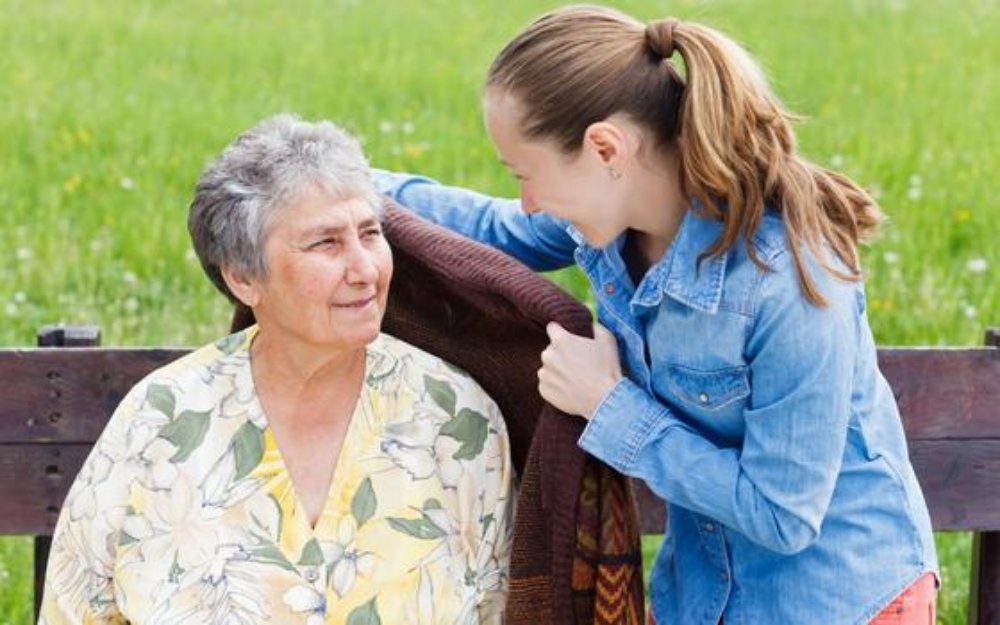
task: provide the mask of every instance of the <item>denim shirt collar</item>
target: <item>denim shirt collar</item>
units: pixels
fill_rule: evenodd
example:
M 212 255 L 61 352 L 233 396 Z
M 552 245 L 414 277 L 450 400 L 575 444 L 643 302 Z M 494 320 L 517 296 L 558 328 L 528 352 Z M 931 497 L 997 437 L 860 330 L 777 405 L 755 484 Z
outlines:
M 664 294 L 693 309 L 710 314 L 717 313 L 721 300 L 726 270 L 726 255 L 705 257 L 699 265 L 698 258 L 722 234 L 722 223 L 692 209 L 686 211 L 675 238 L 661 259 L 652 265 L 639 285 L 631 303 L 633 313 L 637 307 L 648 308 L 658 306 Z M 576 228 L 570 225 L 566 232 L 578 243 L 577 260 L 586 271 L 601 255 L 620 254 L 625 238 L 624 234 L 603 250 L 591 247 Z

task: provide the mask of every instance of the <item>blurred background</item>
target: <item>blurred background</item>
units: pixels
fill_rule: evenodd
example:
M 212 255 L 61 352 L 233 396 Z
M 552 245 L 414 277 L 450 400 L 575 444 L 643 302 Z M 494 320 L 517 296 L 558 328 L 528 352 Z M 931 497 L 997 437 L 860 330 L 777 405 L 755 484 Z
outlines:
M 499 164 L 482 127 L 478 99 L 486 69 L 499 48 L 532 18 L 562 3 L 518 0 L 467 2 L 453 0 L 125 1 L 0 0 L 0 346 L 30 346 L 39 326 L 57 322 L 99 324 L 105 345 L 199 345 L 222 335 L 228 326 L 229 307 L 203 276 L 190 248 L 186 227 L 187 206 L 199 172 L 234 136 L 268 114 L 285 111 L 334 120 L 361 137 L 374 166 L 415 172 L 498 195 L 516 194 L 516 184 Z M 1000 165 L 1000 75 L 992 66 L 1000 55 L 1000 4 L 995 0 L 776 0 L 643 2 L 621 0 L 607 3 L 645 20 L 667 16 L 701 21 L 722 30 L 744 44 L 760 61 L 787 106 L 804 117 L 798 128 L 801 151 L 819 164 L 848 173 L 872 193 L 891 219 L 880 239 L 864 251 L 870 322 L 880 345 L 979 345 L 987 325 L 1000 323 L 1000 291 L 995 277 L 1000 259 L 1000 212 L 993 175 Z M 30 623 L 30 539 L 0 537 L 0 624 Z M 938 535 L 944 575 L 940 623 L 964 623 L 969 543 L 968 535 Z M 551 277 L 586 302 L 586 284 L 574 270 Z

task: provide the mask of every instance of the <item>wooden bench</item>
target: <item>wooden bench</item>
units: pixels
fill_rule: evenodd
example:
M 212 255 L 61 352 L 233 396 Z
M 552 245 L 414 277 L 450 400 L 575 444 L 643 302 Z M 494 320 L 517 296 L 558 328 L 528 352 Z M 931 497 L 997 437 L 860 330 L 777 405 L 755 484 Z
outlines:
M 92 327 L 48 327 L 39 332 L 37 349 L 0 349 L 0 492 L 4 497 L 0 515 L 0 533 L 35 536 L 35 599 L 37 607 L 52 530 L 65 494 L 88 452 L 124 393 L 148 372 L 186 353 L 187 349 L 99 348 L 99 331 Z M 879 362 L 898 399 L 916 472 L 924 489 L 936 531 L 974 531 L 968 623 L 1000 625 L 1000 330 L 989 330 L 983 348 L 888 348 L 879 350 Z M 636 484 L 643 533 L 662 533 L 664 505 L 641 484 Z

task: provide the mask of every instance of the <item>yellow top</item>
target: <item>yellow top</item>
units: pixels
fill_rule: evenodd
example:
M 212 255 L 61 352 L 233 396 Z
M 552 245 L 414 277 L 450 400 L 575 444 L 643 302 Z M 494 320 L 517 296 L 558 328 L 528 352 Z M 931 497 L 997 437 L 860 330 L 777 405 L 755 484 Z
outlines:
M 56 527 L 49 563 L 40 623 L 54 625 L 67 623 L 336 624 L 469 624 L 502 622 L 507 585 L 513 496 L 507 432 L 497 406 L 469 376 L 439 359 L 384 333 L 367 348 L 365 382 L 342 446 L 325 507 L 314 529 L 309 525 L 254 389 L 248 350 L 257 328 L 251 328 L 198 350 L 150 375 L 131 390 L 112 417 L 71 488 Z

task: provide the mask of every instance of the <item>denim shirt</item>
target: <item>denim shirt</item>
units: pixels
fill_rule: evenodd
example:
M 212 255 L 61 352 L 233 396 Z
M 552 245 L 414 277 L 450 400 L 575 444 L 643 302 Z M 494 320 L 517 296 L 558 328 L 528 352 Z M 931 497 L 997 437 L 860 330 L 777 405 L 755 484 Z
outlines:
M 780 216 L 768 213 L 751 243 L 766 271 L 754 264 L 743 243 L 721 257 L 697 258 L 720 234 L 722 224 L 688 211 L 669 249 L 635 286 L 621 257 L 625 235 L 604 249 L 591 248 L 571 225 L 544 214 L 524 214 L 516 200 L 501 200 L 414 176 L 375 172 L 379 189 L 428 219 L 507 252 L 538 271 L 577 263 L 588 276 L 595 294 L 599 319 L 617 338 L 625 377 L 603 399 L 578 442 L 583 449 L 624 473 L 641 479 L 670 504 L 664 540 L 652 571 L 651 606 L 657 622 L 690 625 L 761 625 L 866 623 L 923 573 L 938 569 L 929 514 L 907 455 L 906 442 L 893 394 L 877 367 L 875 344 L 866 319 L 863 285 L 835 280 L 804 252 L 808 272 L 829 305 L 819 308 L 804 299 Z

